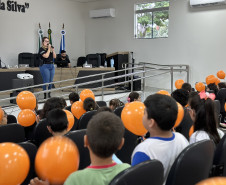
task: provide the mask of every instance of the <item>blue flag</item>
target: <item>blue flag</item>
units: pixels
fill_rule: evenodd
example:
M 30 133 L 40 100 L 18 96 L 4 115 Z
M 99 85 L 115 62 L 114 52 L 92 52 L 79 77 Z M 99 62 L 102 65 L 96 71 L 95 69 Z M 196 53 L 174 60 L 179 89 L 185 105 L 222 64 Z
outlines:
M 60 50 L 59 52 L 60 54 L 62 50 L 65 50 L 65 37 L 66 31 L 65 30 L 61 30 L 61 37 Z

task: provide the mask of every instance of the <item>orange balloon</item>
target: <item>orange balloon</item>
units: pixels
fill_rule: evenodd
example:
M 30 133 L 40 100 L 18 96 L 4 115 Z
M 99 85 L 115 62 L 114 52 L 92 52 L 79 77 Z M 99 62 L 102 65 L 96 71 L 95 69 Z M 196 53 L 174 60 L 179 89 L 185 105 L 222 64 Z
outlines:
M 226 102 L 224 106 L 225 112 L 226 110 Z
M 64 110 L 67 116 L 68 122 L 68 126 L 67 131 L 70 131 L 74 125 L 74 118 L 73 114 L 69 111 L 68 110 Z
M 192 125 L 189 131 L 189 137 L 191 137 L 191 136 L 194 132 L 194 125 Z
M 176 79 L 175 86 L 177 89 L 181 89 L 183 84 L 184 84 L 184 81 L 181 79 L 177 80 Z
M 28 155 L 24 149 L 20 146 L 16 144 L 12 143 L 1 143 L 0 146 L 0 184 L 3 185 L 17 185 L 22 183 L 25 179 L 26 178 L 29 171 L 30 165 L 30 160 Z
M 221 82 L 219 78 L 216 78 L 215 84 L 217 85 Z
M 36 120 L 36 116 L 34 112 L 32 110 L 28 109 L 24 109 L 23 111 L 22 109 L 18 115 L 18 118 L 17 119 L 19 124 L 25 127 L 26 127 L 30 126 L 34 124 Z
M 1 107 L 0 108 L 0 120 L 1 122 L 4 116 L 4 113 Z
M 205 91 L 205 85 L 201 82 L 199 82 L 195 84 L 195 88 L 198 92 Z
M 217 77 L 220 79 L 224 79 L 226 75 L 224 71 L 222 70 L 221 70 L 217 72 Z
M 175 123 L 174 128 L 180 125 L 180 124 L 184 117 L 184 110 L 181 104 L 177 102 L 178 110 L 177 119 Z
M 71 107 L 72 114 L 78 119 L 86 112 L 84 108 L 83 107 L 83 102 L 81 101 L 77 101 L 73 103 Z
M 148 132 L 143 125 L 143 121 L 144 109 L 145 107 L 143 103 L 141 102 L 136 101 L 130 103 L 126 106 L 123 109 L 121 114 L 121 118 L 124 125 L 126 129 L 135 134 L 135 135 L 142 136 L 146 134 Z
M 156 93 L 159 94 L 171 96 L 169 92 L 165 90 L 161 90 Z
M 23 110 L 24 109 L 29 109 L 34 110 L 36 106 L 36 98 L 33 93 L 32 93 L 29 91 L 24 91 L 20 92 L 17 96 L 16 100 L 17 104 L 19 107 L 19 108 Z
M 36 155 L 35 162 L 35 168 L 37 173 L 40 178 L 44 180 L 48 180 L 50 184 L 63 184 L 64 182 L 71 173 L 76 171 L 77 169 L 78 171 L 79 161 L 79 153 L 77 147 L 73 141 L 72 141 L 68 138 L 61 136 L 55 136 L 57 137 L 52 137 L 43 142 L 39 148 Z
M 214 178 L 210 178 L 200 181 L 202 182 L 200 182 L 195 185 L 226 185 L 226 177 L 212 177 Z
M 217 78 L 213 75 L 210 75 L 206 77 L 206 84 L 209 85 L 211 83 L 215 83 Z
M 93 99 L 94 100 L 95 100 L 95 96 L 93 92 L 92 91 L 88 89 L 84 89 L 80 94 L 80 98 L 82 102 L 87 98 L 89 97 Z

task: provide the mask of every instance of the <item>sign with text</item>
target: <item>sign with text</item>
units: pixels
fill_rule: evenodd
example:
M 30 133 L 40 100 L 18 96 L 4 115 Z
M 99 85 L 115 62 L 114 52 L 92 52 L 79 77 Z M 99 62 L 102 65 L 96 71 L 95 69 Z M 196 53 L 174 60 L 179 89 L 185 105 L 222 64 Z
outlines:
M 29 7 L 29 3 L 25 2 L 24 4 L 20 4 L 16 2 L 18 1 L 12 1 L 8 0 L 6 3 L 1 1 L 1 0 L 0 1 L 0 10 L 5 10 L 15 12 L 20 12 L 25 13 L 26 9 L 30 8 Z

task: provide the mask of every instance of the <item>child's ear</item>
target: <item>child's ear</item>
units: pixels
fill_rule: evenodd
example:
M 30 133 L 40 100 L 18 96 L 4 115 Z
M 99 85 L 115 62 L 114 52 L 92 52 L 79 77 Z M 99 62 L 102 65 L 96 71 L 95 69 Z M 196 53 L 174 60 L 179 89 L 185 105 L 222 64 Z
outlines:
M 53 135 L 53 132 L 50 126 L 47 126 L 48 131 Z
M 124 137 L 123 137 L 119 146 L 118 145 L 118 150 L 121 150 L 122 146 L 123 147 L 125 139 L 124 141 Z
M 152 127 L 156 125 L 156 123 L 154 119 L 150 119 L 149 121 L 148 119 L 148 128 L 154 128 Z
M 84 135 L 84 147 L 88 147 L 89 145 L 87 135 Z

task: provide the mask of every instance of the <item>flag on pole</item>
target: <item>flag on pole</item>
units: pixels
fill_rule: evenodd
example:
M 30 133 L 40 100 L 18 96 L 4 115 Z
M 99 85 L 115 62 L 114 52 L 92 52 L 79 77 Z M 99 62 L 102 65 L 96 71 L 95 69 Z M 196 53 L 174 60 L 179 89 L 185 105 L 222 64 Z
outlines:
M 38 41 L 39 39 L 38 44 L 38 52 L 39 50 L 39 49 L 42 45 L 43 31 L 41 28 L 41 26 L 39 22 L 39 26 L 38 33 L 39 37 Z
M 49 42 L 52 46 L 52 40 L 51 35 L 52 31 L 50 27 L 50 21 L 49 23 L 48 36 Z
M 64 29 L 64 23 L 61 31 L 61 37 L 60 50 L 59 52 L 60 54 L 62 50 L 65 50 L 65 39 L 66 31 Z

